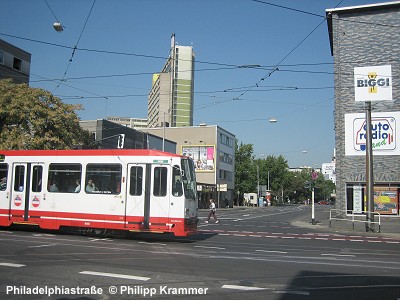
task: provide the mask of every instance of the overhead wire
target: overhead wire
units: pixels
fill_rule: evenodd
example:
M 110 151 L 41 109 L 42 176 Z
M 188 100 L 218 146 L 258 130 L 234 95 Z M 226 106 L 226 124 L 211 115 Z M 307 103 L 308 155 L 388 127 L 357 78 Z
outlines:
M 73 60 L 73 58 L 77 49 L 77 47 L 80 41 L 87 24 L 87 23 L 92 12 L 94 6 L 97 0 L 93 0 L 93 2 L 87 17 L 85 21 L 84 25 L 81 31 L 78 39 L 77 42 L 73 48 L 71 56 L 67 65 L 67 67 L 63 75 L 62 79 L 60 79 L 59 83 L 53 91 L 53 94 L 63 82 L 64 81 L 70 66 Z

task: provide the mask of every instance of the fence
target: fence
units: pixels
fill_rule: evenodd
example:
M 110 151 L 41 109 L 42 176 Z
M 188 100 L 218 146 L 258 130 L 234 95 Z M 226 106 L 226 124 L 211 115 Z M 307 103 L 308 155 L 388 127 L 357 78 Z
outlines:
M 376 216 L 378 217 L 378 221 L 376 221 L 366 220 L 366 213 L 369 213 L 369 211 L 365 211 L 364 210 L 362 214 L 356 212 L 355 214 L 353 210 L 348 210 L 330 209 L 330 213 L 329 226 L 331 227 L 332 220 L 343 221 L 348 221 L 352 222 L 353 230 L 355 230 L 355 223 L 357 222 L 362 223 L 377 224 L 378 226 L 378 231 L 380 234 L 381 222 L 381 214 L 377 212 L 370 212 L 372 213 Z M 333 213 L 331 212 L 341 212 L 343 216 L 345 213 L 346 217 L 347 218 L 340 217 L 339 218 L 338 213 L 331 214 Z M 364 220 L 356 219 L 358 218 L 364 218 Z

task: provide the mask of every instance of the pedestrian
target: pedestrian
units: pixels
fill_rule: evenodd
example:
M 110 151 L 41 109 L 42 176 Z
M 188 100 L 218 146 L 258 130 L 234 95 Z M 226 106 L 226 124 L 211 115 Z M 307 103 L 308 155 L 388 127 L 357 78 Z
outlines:
M 217 221 L 216 212 L 216 206 L 213 199 L 210 199 L 210 207 L 209 207 L 210 209 L 207 220 L 204 222 L 208 223 L 211 217 L 212 215 L 215 221 L 215 223 L 219 223 L 218 219 Z

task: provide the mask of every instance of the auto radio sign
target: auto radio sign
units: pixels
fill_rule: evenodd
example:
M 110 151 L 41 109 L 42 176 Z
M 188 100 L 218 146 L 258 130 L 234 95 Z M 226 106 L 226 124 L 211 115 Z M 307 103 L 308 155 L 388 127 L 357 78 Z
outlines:
M 372 141 L 373 155 L 400 155 L 399 138 L 400 135 L 398 123 L 400 119 L 400 112 L 377 112 L 371 114 L 372 136 Z M 366 145 L 366 128 L 365 113 L 357 113 L 353 114 L 345 114 L 345 155 L 365 155 Z
M 358 67 L 354 68 L 355 99 L 355 101 L 373 101 L 388 100 L 392 100 L 392 86 L 391 65 L 386 65 L 384 66 L 380 66 Z

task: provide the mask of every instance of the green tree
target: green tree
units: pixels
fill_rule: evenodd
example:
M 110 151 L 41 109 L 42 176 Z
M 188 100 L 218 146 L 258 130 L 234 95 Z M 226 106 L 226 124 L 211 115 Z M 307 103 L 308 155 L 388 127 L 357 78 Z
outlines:
M 235 194 L 239 196 L 240 202 L 242 201 L 243 193 L 254 192 L 255 186 L 256 188 L 257 177 L 252 158 L 253 154 L 253 144 L 244 144 L 240 143 L 240 146 L 236 141 L 235 150 Z
M 73 105 L 63 103 L 60 99 L 54 96 L 49 92 L 42 89 L 32 88 L 24 84 L 15 84 L 10 80 L 0 80 L 0 149 L 70 149 L 73 145 L 84 144 L 88 144 L 90 140 L 89 132 L 82 129 L 79 124 L 79 119 L 75 111 L 81 107 Z

